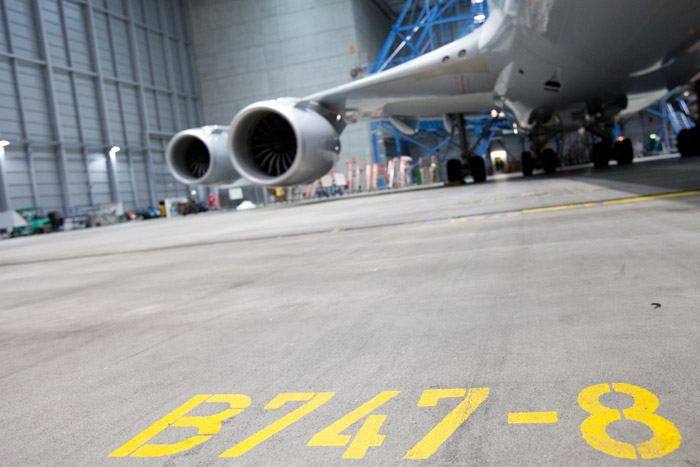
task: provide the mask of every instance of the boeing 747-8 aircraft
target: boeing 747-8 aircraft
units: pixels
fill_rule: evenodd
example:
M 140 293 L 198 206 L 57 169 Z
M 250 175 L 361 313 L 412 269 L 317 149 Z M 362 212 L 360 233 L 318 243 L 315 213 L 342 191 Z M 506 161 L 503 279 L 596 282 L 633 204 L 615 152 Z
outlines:
M 556 170 L 557 156 L 545 146 L 553 132 L 584 127 L 601 141 L 594 146 L 592 159 L 596 166 L 606 166 L 612 157 L 620 163 L 631 163 L 633 154 L 630 140 L 613 141 L 612 120 L 621 113 L 642 110 L 678 85 L 700 84 L 700 0 L 488 0 L 490 15 L 481 28 L 451 43 L 404 64 L 356 81 L 302 98 L 285 98 L 254 103 L 239 112 L 228 127 L 206 127 L 179 132 L 170 142 L 166 159 L 176 179 L 191 186 L 232 182 L 240 174 L 254 183 L 271 187 L 308 183 L 326 174 L 338 159 L 340 134 L 346 125 L 371 114 L 389 117 L 400 130 L 410 132 L 420 117 L 446 115 L 464 135 L 463 115 L 496 109 L 509 110 L 532 142 L 536 154 L 523 153 L 523 173 L 530 174 L 536 157 L 548 173 Z M 477 182 L 486 178 L 483 158 L 469 155 L 464 144 L 462 161 L 452 161 L 447 170 L 451 179 L 460 179 L 469 172 Z M 684 156 L 700 153 L 700 126 L 679 134 L 679 148 Z

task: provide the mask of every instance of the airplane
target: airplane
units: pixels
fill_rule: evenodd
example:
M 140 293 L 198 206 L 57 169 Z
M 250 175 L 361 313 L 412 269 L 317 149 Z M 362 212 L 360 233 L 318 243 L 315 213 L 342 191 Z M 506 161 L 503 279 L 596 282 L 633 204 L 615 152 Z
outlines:
M 447 162 L 448 180 L 461 181 L 468 174 L 478 183 L 487 179 L 484 159 L 469 152 L 463 115 L 487 112 L 507 112 L 515 117 L 515 124 L 530 140 L 535 151 L 522 153 L 523 175 L 531 175 L 536 164 L 553 174 L 559 159 L 545 144 L 558 132 L 583 128 L 600 139 L 593 147 L 591 159 L 596 167 L 606 167 L 612 158 L 620 164 L 632 163 L 633 151 L 630 139 L 614 140 L 613 127 L 616 116 L 644 109 L 678 86 L 693 87 L 700 96 L 700 0 L 488 0 L 489 16 L 480 28 L 444 46 L 405 63 L 343 85 L 302 98 L 282 98 L 253 103 L 238 112 L 229 126 L 211 126 L 185 130 L 175 135 L 168 144 L 166 160 L 174 177 L 187 185 L 210 185 L 235 182 L 239 174 L 255 184 L 274 187 L 311 183 L 329 172 L 339 159 L 339 135 L 348 124 L 377 114 L 389 119 L 401 132 L 415 132 L 420 117 L 444 116 L 446 125 L 458 131 L 462 148 L 461 160 L 453 159 Z M 677 135 L 681 156 L 700 155 L 700 124 Z

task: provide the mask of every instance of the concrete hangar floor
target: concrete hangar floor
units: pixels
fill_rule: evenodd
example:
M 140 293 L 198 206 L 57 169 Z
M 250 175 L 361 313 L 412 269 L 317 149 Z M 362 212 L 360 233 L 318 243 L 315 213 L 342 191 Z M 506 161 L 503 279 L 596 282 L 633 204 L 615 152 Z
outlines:
M 0 456 L 2 465 L 121 466 L 162 465 L 504 465 L 696 465 L 700 458 L 700 338 L 700 159 L 673 158 L 602 170 L 587 169 L 473 185 L 359 198 L 287 208 L 187 217 L 0 242 L 0 389 L 3 426 Z

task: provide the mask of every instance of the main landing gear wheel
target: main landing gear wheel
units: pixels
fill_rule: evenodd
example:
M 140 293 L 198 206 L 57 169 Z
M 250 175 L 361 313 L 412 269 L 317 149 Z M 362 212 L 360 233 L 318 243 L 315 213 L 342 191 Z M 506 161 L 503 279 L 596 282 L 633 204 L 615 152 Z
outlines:
M 555 152 L 550 148 L 545 148 L 542 154 L 542 162 L 544 170 L 546 174 L 555 174 L 558 163 L 558 158 Z
M 486 169 L 484 159 L 478 156 L 472 156 L 470 159 L 471 174 L 473 178 L 475 183 L 480 183 L 486 181 Z
M 604 142 L 594 143 L 592 150 L 591 160 L 596 168 L 603 168 L 608 167 L 610 155 L 609 145 Z
M 534 162 L 532 153 L 528 151 L 522 152 L 521 158 L 522 172 L 524 176 L 532 176 L 534 168 Z
M 633 161 L 634 153 L 632 143 L 630 139 L 624 139 L 624 140 L 616 142 L 613 147 L 614 158 L 617 160 L 618 164 L 623 165 L 631 164 Z
M 680 131 L 677 137 L 677 147 L 682 157 L 700 156 L 700 127 L 697 126 L 693 128 Z
M 463 170 L 463 166 L 460 160 L 454 159 L 450 159 L 447 163 L 447 177 L 449 183 L 463 183 L 464 174 Z

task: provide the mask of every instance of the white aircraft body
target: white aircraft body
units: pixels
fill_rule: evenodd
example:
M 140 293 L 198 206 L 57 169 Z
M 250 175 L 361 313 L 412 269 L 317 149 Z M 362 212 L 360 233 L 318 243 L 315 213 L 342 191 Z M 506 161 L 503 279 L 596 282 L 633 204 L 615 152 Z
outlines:
M 628 140 L 618 144 L 611 139 L 614 116 L 641 110 L 678 86 L 693 83 L 700 89 L 700 0 L 489 0 L 489 16 L 481 27 L 454 42 L 394 68 L 303 98 L 285 98 L 254 103 L 239 112 L 228 127 L 208 127 L 186 130 L 175 135 L 168 147 L 167 160 L 174 177 L 188 185 L 210 185 L 235 181 L 239 174 L 259 185 L 284 186 L 312 182 L 327 173 L 338 159 L 340 133 L 347 124 L 371 115 L 388 117 L 402 132 L 415 132 L 419 117 L 448 116 L 460 133 L 464 159 L 447 170 L 458 173 L 457 180 L 469 171 L 477 182 L 485 179 L 484 159 L 467 154 L 462 115 L 494 110 L 508 110 L 516 117 L 519 128 L 532 139 L 536 154 L 523 153 L 523 171 L 529 175 L 536 158 L 549 173 L 556 169 L 556 155 L 544 146 L 553 132 L 584 127 L 602 140 L 594 146 L 592 159 L 597 166 L 605 166 L 612 157 L 625 164 L 632 161 L 632 146 Z M 700 126 L 679 135 L 679 148 L 689 155 L 700 151 Z

